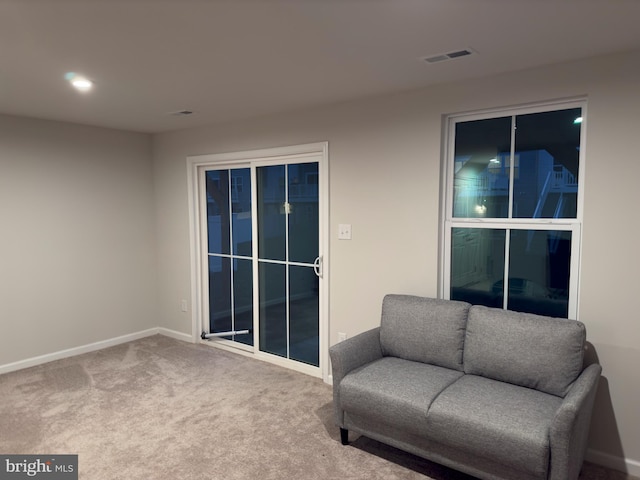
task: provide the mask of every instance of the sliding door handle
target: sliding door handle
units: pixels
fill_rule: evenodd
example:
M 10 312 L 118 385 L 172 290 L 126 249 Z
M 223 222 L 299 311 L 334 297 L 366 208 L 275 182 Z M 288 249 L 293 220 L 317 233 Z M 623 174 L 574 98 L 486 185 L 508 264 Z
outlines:
M 314 271 L 317 276 L 317 277 L 322 278 L 322 257 L 318 256 L 315 260 L 313 265 Z

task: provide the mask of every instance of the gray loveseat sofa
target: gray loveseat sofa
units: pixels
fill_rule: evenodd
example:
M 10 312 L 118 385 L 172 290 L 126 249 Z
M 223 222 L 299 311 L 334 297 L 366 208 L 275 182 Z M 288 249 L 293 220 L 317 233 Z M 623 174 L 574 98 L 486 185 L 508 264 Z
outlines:
M 335 420 L 341 431 L 342 444 L 347 444 L 349 430 L 483 479 L 531 480 L 536 479 L 577 480 L 583 462 L 594 399 L 601 371 L 599 364 L 584 365 L 586 339 L 585 326 L 580 322 L 501 310 L 459 302 L 402 295 L 388 295 L 384 298 L 380 326 L 331 347 Z

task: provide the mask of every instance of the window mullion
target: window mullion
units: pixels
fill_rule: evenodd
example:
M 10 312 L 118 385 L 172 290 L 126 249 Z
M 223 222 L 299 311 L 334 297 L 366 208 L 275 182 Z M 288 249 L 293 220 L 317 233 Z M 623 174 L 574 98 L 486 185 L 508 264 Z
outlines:
M 511 231 L 512 229 L 508 228 L 505 231 L 505 251 L 503 283 L 503 309 L 508 309 L 509 284 L 510 253 Z
M 291 312 L 290 297 L 290 285 L 289 246 L 290 242 L 289 233 L 291 206 L 289 202 L 289 165 L 284 165 L 284 186 L 285 202 L 284 206 L 285 226 L 285 290 L 286 306 L 285 310 L 286 332 L 286 358 L 291 358 L 290 353 L 290 316 Z
M 233 215 L 233 197 L 232 193 L 233 181 L 232 182 L 233 174 L 233 170 L 229 169 L 228 172 L 228 181 L 229 223 L 229 234 L 230 264 L 230 286 L 231 324 L 231 330 L 235 332 L 235 312 L 234 277 L 234 258 Z
M 509 194 L 508 215 L 508 219 L 513 219 L 514 193 L 515 163 L 515 146 L 516 124 L 516 117 L 514 114 L 512 117 L 510 144 L 510 151 L 509 186 Z

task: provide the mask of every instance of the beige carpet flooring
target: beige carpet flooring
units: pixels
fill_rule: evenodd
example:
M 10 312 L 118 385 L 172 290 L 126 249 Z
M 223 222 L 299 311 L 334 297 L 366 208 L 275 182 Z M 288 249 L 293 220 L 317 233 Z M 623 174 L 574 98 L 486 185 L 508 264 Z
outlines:
M 79 479 L 91 480 L 210 479 L 298 479 L 302 480 L 395 479 L 472 480 L 468 476 L 362 437 L 355 439 L 349 447 L 340 445 L 338 429 L 333 425 L 331 387 L 320 380 L 282 368 L 204 345 L 193 345 L 158 335 L 126 344 L 0 376 L 0 454 L 79 454 Z M 580 480 L 623 480 L 631 477 L 586 463 Z

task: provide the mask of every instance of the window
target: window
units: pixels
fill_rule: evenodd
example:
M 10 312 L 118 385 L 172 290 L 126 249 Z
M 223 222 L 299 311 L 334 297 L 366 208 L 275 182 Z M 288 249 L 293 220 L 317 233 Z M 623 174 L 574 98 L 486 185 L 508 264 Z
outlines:
M 519 311 L 568 318 L 577 318 L 578 275 L 581 228 L 583 135 L 586 104 L 581 101 L 482 114 L 453 116 L 448 119 L 447 129 L 446 178 L 444 191 L 443 240 L 441 283 L 444 298 Z

